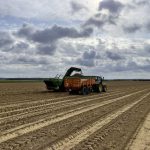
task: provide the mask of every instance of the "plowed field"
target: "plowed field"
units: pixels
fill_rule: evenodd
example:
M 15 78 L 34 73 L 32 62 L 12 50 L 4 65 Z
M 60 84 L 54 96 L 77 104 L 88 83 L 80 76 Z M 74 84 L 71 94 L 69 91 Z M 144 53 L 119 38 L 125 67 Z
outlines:
M 46 91 L 44 83 L 0 83 L 0 150 L 115 150 L 132 149 L 135 140 L 133 140 L 139 132 L 142 127 L 145 120 L 150 111 L 150 82 L 146 81 L 111 81 L 107 83 L 108 87 L 108 91 L 105 93 L 92 93 L 86 96 L 78 95 L 70 95 L 67 93 L 50 92 Z M 148 150 L 148 146 L 144 145 L 141 148 Z M 136 148 L 139 143 L 140 146 L 140 140 L 136 140 Z M 143 139 L 141 140 L 144 141 L 144 137 L 139 136 Z M 150 129 L 146 131 L 150 131 Z

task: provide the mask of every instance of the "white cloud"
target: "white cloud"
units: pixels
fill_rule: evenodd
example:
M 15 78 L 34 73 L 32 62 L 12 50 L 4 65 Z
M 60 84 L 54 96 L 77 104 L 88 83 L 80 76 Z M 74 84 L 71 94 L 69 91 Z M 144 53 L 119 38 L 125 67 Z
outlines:
M 82 1 L 78 0 L 66 0 L 62 1 L 58 0 L 42 0 L 44 1 L 36 0 L 29 1 L 21 0 L 8 0 L 0 1 L 0 19 L 2 19 L 0 30 L 9 28 L 9 31 L 7 30 L 1 32 L 3 36 L 0 37 L 0 77 L 46 77 L 54 75 L 58 73 L 64 73 L 67 68 L 71 66 L 77 66 L 82 67 L 87 74 L 102 74 L 109 78 L 129 78 L 126 76 L 130 74 L 130 78 L 150 78 L 150 43 L 149 39 L 150 37 L 148 25 L 150 23 L 149 10 L 149 2 L 142 0 L 126 0 L 128 1 L 120 0 L 93 0 L 95 1 L 85 0 Z M 31 25 L 27 24 L 23 26 L 21 25 L 24 21 L 33 23 Z M 75 13 L 71 13 L 74 7 Z
M 34 0 L 30 1 L 24 0 L 11 0 L 11 3 L 10 0 L 6 0 L 4 1 L 0 1 L 0 15 L 3 16 L 11 16 L 29 19 L 45 20 L 48 21 L 48 19 L 57 20 L 66 20 L 68 19 L 73 20 L 75 19 L 80 20 L 84 20 L 89 17 L 93 13 L 91 12 L 96 11 L 98 0 L 92 2 L 84 0 L 81 2 L 80 0 L 74 1 L 88 8 L 89 11 L 87 12 L 81 12 L 81 14 L 73 16 L 75 15 L 70 15 L 71 8 L 70 4 L 72 0 L 62 0 L 64 1 L 58 0 L 50 0 Z

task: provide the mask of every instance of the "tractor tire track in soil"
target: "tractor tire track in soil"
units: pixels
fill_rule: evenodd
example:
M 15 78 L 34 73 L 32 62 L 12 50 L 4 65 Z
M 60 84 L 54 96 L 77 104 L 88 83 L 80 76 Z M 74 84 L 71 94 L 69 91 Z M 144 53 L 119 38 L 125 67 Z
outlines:
M 122 93 L 126 93 L 122 91 L 115 91 L 117 92 L 108 93 L 100 95 L 99 94 L 97 95 L 92 95 L 85 97 L 77 97 L 67 100 L 69 99 L 64 100 L 64 98 L 61 98 L 61 101 L 57 101 L 57 98 L 54 102 L 54 99 L 51 103 L 51 101 L 46 103 L 40 103 L 35 105 L 23 106 L 23 109 L 22 107 L 20 108 L 15 107 L 9 110 L 6 110 L 0 109 L 1 113 L 0 112 L 0 117 L 1 117 L 0 121 L 6 117 L 6 118 L 8 117 L 9 119 L 9 116 L 13 116 L 14 114 L 14 116 L 18 114 L 18 115 L 22 115 L 20 114 L 25 112 L 26 114 L 28 110 L 29 113 L 29 111 L 33 112 L 34 110 L 37 111 L 39 109 L 43 109 L 45 107 L 57 107 L 58 104 L 58 106 L 61 105 L 66 105 L 70 103 L 68 102 L 74 102 L 81 101 L 85 102 L 87 98 L 87 102 L 91 96 L 92 97 L 91 99 L 95 97 L 96 98 L 102 98 L 112 96 L 113 94 L 115 95 L 119 94 L 118 95 Z
M 62 115 L 63 114 L 67 115 L 65 114 L 74 112 L 79 109 L 84 110 L 82 108 L 85 107 L 85 103 L 80 109 L 80 107 L 77 107 L 77 110 L 75 107 L 74 111 L 72 105 L 71 107 L 72 109 L 66 112 L 65 112 L 59 114 L 53 113 L 55 114 L 53 118 L 53 116 L 51 117 L 45 118 L 45 120 L 41 119 L 43 120 L 36 122 L 37 123 L 44 122 L 42 121 L 47 121 L 48 119 L 52 120 L 50 119 L 57 117 L 55 116 L 60 116 L 60 114 Z M 133 94 L 125 95 L 124 96 L 113 99 L 106 101 L 102 102 L 104 101 L 100 101 L 100 105 L 98 101 L 98 103 L 95 103 L 97 104 L 92 107 L 96 108 L 94 107 L 98 108 L 97 107 L 105 105 L 115 101 L 119 99 L 119 100 L 125 97 L 127 97 L 134 94 L 133 92 Z M 101 98 L 103 97 L 100 97 L 96 98 L 98 97 L 92 99 L 92 103 L 94 99 L 98 99 L 99 100 Z M 89 106 L 90 109 L 94 109 L 91 107 L 91 103 Z M 139 92 L 135 92 L 135 94 L 141 92 L 143 91 L 137 91 Z M 90 98 L 89 100 L 91 100 Z M 34 123 L 33 124 L 34 126 Z
M 102 95 L 101 97 L 97 96 L 95 98 L 91 98 L 87 99 L 82 98 L 82 100 L 78 101 L 75 98 L 75 102 L 73 102 L 63 105 L 61 103 L 61 105 L 57 107 L 52 105 L 54 107 L 48 108 L 42 108 L 42 110 L 37 110 L 30 113 L 31 112 L 26 112 L 21 115 L 22 114 L 19 114 L 12 116 L 5 117 L 1 119 L 0 120 L 0 130 L 3 131 L 6 129 L 4 128 L 8 129 L 13 127 L 13 128 L 17 126 L 22 124 L 34 122 L 34 121 L 42 119 L 43 122 L 43 117 L 45 120 L 49 118 L 49 116 L 53 116 L 55 113 L 55 115 L 61 112 L 65 112 L 67 109 L 67 111 L 71 111 L 77 108 L 87 107 L 88 105 L 90 106 L 96 104 L 105 100 L 105 98 L 116 98 L 120 96 L 124 94 L 124 92 L 121 92 L 123 93 L 104 95 L 104 96 Z M 77 99 L 79 100 L 79 98 Z M 116 96 L 117 94 L 117 97 Z
M 91 94 L 87 96 L 75 95 L 69 95 L 65 93 L 40 92 L 40 84 L 25 84 L 25 86 L 31 86 L 33 89 L 25 87 L 22 90 L 18 84 L 10 85 L 14 88 L 11 92 L 7 91 L 7 85 L 3 88 L 4 84 L 0 85 L 5 91 L 0 91 L 0 97 L 5 98 L 0 101 L 0 150 L 70 150 L 68 149 L 75 150 L 102 150 L 106 149 L 115 150 L 124 150 L 134 137 L 135 132 L 140 131 L 137 130 L 150 110 L 150 86 L 149 82 L 121 81 L 113 81 L 109 83 L 110 88 L 108 92 L 100 94 Z M 16 100 L 12 99 L 16 96 Z M 11 99 L 9 100 L 9 95 Z
M 81 97 L 71 96 L 73 97 L 68 96 L 66 97 L 62 97 L 58 99 L 57 97 L 57 99 L 43 100 L 39 102 L 37 102 L 34 104 L 35 103 L 23 104 L 22 106 L 18 106 L 18 104 L 15 108 L 15 106 L 10 108 L 9 106 L 9 111 L 6 107 L 5 109 L 3 108 L 0 109 L 1 113 L 0 111 L 0 115 L 1 117 L 5 116 L 3 117 L 10 115 L 16 114 L 17 112 L 20 113 L 23 111 L 36 109 L 44 106 L 48 106 L 50 105 L 55 107 L 55 105 L 59 105 L 65 103 L 63 104 L 68 103 L 74 101 L 82 100 L 86 99 L 86 97 Z M 95 94 L 97 95 L 91 95 L 87 97 L 87 98 L 92 97 L 96 97 L 101 96 L 99 95 Z M 108 93 L 104 95 L 110 95 L 114 93 Z M 118 91 L 117 93 L 117 91 L 113 94 L 116 94 L 120 92 Z M 103 96 L 104 94 L 100 95 Z
M 88 126 L 74 134 L 69 136 L 70 137 L 63 139 L 65 140 L 60 141 L 57 143 L 49 147 L 45 148 L 45 150 L 51 150 L 58 149 L 56 150 L 75 149 L 84 149 L 84 145 L 86 148 L 87 146 L 92 148 L 93 146 L 93 149 L 96 148 L 97 145 L 95 144 L 98 144 L 93 142 L 98 142 L 98 140 L 104 140 L 104 137 L 108 135 L 109 137 L 108 133 L 102 134 L 102 136 L 98 135 L 98 133 L 96 133 L 96 137 L 99 137 L 95 139 L 95 136 L 93 139 L 85 141 L 81 144 L 83 144 L 83 147 L 79 145 L 79 147 L 75 146 L 79 143 L 87 138 L 94 133 L 102 128 L 121 115 L 125 112 L 127 111 L 140 102 L 147 97 L 150 93 L 149 93 L 147 94 L 146 94 L 141 98 L 139 100 L 127 105 L 122 108 L 118 110 L 112 114 L 107 115 L 105 118 L 101 118 L 101 119 L 95 122 L 91 125 Z M 102 147 L 105 148 L 107 147 Z M 109 149 L 108 146 L 107 148 Z M 112 146 L 114 146 L 113 144 Z
M 82 109 L 78 111 L 74 112 L 72 112 L 63 116 L 59 116 L 56 118 L 39 123 L 31 125 L 31 126 L 23 128 L 8 134 L 1 136 L 0 141 L 0 142 L 4 142 L 4 143 L 1 144 L 7 146 L 8 144 L 5 145 L 5 141 L 7 143 L 8 139 L 10 144 L 11 143 L 13 146 L 14 140 L 13 138 L 15 138 L 16 142 L 21 139 L 22 134 L 23 136 L 23 140 L 26 136 L 26 139 L 30 139 L 30 141 L 34 141 L 32 138 L 36 136 L 31 134 L 36 134 L 38 138 L 38 142 L 40 140 L 44 141 L 43 140 L 48 142 L 47 137 L 48 136 L 43 136 L 43 132 L 44 133 L 46 134 L 49 129 L 53 129 L 49 131 L 56 132 L 60 130 L 57 129 L 63 129 L 63 126 L 69 128 L 66 126 L 70 125 L 69 126 L 73 125 L 73 123 L 80 124 L 86 123 L 86 122 L 95 117 L 99 117 L 100 116 L 99 114 L 103 115 L 114 110 L 115 109 L 116 111 L 116 107 L 119 107 L 126 104 L 126 103 L 130 103 L 131 99 L 130 101 L 129 97 L 132 97 L 132 100 L 136 100 L 137 96 L 142 92 L 145 92 L 145 90 L 140 91 L 136 92 L 135 92 L 121 97 L 110 100 L 107 101 L 102 104 L 100 103 L 99 105 L 93 106 L 89 108 Z M 37 145 L 33 148 L 33 146 L 35 142 L 31 143 L 33 144 L 30 143 L 26 145 L 27 147 L 25 148 L 29 149 L 29 148 L 32 144 L 32 149 L 38 148 L 37 147 Z M 120 103 L 116 103 L 116 101 L 119 101 L 120 99 Z M 18 149 L 21 149 L 21 145 L 20 145 Z M 54 133 L 53 137 L 56 138 Z M 112 103 L 112 105 L 107 105 L 108 104 L 109 104 Z M 62 134 L 65 131 L 61 131 Z M 106 107 L 105 109 L 104 105 L 106 105 Z M 11 138 L 12 140 L 12 142 L 10 142 Z M 57 127 L 54 128 L 54 125 L 55 126 Z M 85 121 L 85 122 L 83 121 L 84 119 Z M 39 133 L 39 134 L 37 133 L 38 131 Z M 101 110 L 100 108 L 101 106 Z M 88 117 L 89 115 L 89 119 Z M 82 123 L 81 121 L 82 119 Z M 55 131 L 53 131 L 55 129 Z
M 144 150 L 149 150 L 150 148 L 150 112 L 146 117 L 143 123 L 141 121 L 141 125 L 137 128 L 137 130 L 127 146 L 126 146 L 125 150 L 135 150 L 139 149 Z
M 96 150 L 105 149 L 120 150 L 124 149 L 126 144 L 128 143 L 130 138 L 131 138 L 139 124 L 143 119 L 144 116 L 149 112 L 150 96 L 150 92 L 145 95 L 139 100 L 134 103 L 133 102 L 134 107 L 129 107 L 128 111 L 123 113 L 115 119 L 113 120 L 105 126 L 98 130 L 95 133 L 72 149 L 73 150 L 77 149 L 82 150 L 80 149 L 85 149 L 88 147 L 90 147 Z
M 6 111 L 6 113 L 7 115 L 1 114 L 0 124 L 5 123 L 10 120 L 13 120 L 14 122 L 14 119 L 18 120 L 20 116 L 20 118 L 22 118 L 27 116 L 30 117 L 28 116 L 33 116 L 35 117 L 36 115 L 43 114 L 50 112 L 56 113 L 57 109 L 58 110 L 60 111 L 62 108 L 62 111 L 66 109 L 72 108 L 77 105 L 77 106 L 88 105 L 92 103 L 92 104 L 97 103 L 98 103 L 105 100 L 105 98 L 112 98 L 117 96 L 118 97 L 124 94 L 126 92 L 121 92 L 119 93 L 115 93 L 111 94 L 101 95 L 92 96 L 93 98 L 90 97 L 90 96 L 86 98 L 86 97 L 71 99 L 73 100 L 69 100 L 70 103 L 67 102 L 67 104 L 65 101 L 53 103 L 52 105 L 50 102 L 50 104 L 39 106 L 32 107 L 32 110 L 28 109 L 23 112 L 22 113 L 22 109 L 21 111 L 17 111 L 16 114 L 9 114 L 9 116 Z

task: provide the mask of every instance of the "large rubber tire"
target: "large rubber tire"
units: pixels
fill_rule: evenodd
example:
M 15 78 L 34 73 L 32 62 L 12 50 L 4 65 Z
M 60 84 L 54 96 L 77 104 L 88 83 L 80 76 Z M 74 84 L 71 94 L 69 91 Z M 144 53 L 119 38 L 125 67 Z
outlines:
M 92 87 L 92 92 L 97 92 L 97 87 L 98 86 L 94 85 Z
M 100 84 L 98 85 L 97 86 L 97 92 L 100 93 L 103 91 L 103 88 L 101 84 Z
M 103 92 L 106 92 L 107 90 L 107 86 L 105 84 L 103 87 Z
M 73 91 L 69 91 L 69 94 L 72 95 L 73 95 Z
M 92 88 L 88 88 L 88 94 L 92 93 L 93 92 Z
M 69 91 L 70 96 L 71 95 L 75 95 L 79 94 L 79 91 L 76 91 L 72 90 L 74 91 Z
M 82 95 L 88 95 L 89 93 L 89 89 L 87 87 L 83 87 L 82 89 L 82 93 L 81 91 Z

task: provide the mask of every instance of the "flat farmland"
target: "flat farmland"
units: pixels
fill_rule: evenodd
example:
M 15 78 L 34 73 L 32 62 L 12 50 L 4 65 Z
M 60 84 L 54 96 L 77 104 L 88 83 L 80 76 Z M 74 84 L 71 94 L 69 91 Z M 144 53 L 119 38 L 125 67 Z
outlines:
M 0 150 L 125 150 L 129 149 L 142 150 L 150 150 L 150 140 L 147 138 L 150 133 L 150 128 L 147 124 L 150 112 L 150 81 L 107 81 L 108 91 L 105 93 L 92 93 L 86 96 L 80 95 L 70 95 L 66 92 L 48 92 L 45 88 L 44 82 L 6 83 L 0 83 Z M 146 132 L 142 130 L 146 128 Z M 142 136 L 143 131 L 145 135 Z M 140 148 L 137 146 L 140 145 Z

